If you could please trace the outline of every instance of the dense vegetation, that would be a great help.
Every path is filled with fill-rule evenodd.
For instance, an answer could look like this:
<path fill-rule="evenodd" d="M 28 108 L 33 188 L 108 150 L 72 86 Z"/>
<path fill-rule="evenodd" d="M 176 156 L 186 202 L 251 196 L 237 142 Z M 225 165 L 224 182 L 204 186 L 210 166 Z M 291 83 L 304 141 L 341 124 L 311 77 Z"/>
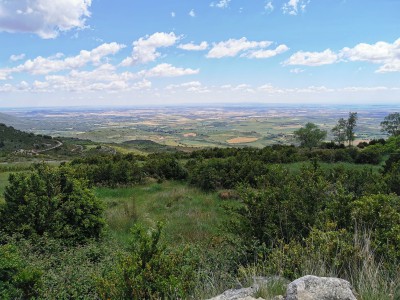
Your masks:
<path fill-rule="evenodd" d="M 286 146 L 272 146 L 261 149 L 213 148 L 190 152 L 156 153 L 148 156 L 104 153 L 78 158 L 58 166 L 40 164 L 32 166 L 30 170 L 11 174 L 4 195 L 4 203 L 0 207 L 0 299 L 7 299 L 161 299 L 207 298 L 232 286 L 238 281 L 244 283 L 254 275 L 279 275 L 290 280 L 305 274 L 337 276 L 350 280 L 362 299 L 400 299 L 400 136 L 390 127 L 393 134 L 389 139 L 363 143 L 356 147 L 345 147 L 342 143 L 303 144 L 304 147 Z M 322 135 L 314 126 L 308 125 L 309 133 L 317 133 L 317 143 Z M 344 125 L 355 122 L 356 115 L 351 115 Z M 353 131 L 348 131 L 348 137 L 353 137 Z"/>

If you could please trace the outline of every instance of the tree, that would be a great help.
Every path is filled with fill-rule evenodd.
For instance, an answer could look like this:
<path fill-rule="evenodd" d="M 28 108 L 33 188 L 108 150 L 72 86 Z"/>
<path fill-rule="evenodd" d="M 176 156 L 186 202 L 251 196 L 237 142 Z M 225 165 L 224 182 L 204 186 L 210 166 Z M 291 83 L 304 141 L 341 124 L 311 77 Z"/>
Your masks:
<path fill-rule="evenodd" d="M 346 125 L 347 121 L 342 118 L 341 117 L 338 121 L 336 126 L 334 128 L 333 126 L 332 132 L 335 137 L 335 141 L 338 142 L 339 145 L 343 144 L 346 140 Z"/>
<path fill-rule="evenodd" d="M 355 138 L 355 129 L 358 117 L 357 114 L 357 112 L 349 112 L 349 116 L 346 125 L 346 137 L 349 144 L 349 146 L 351 146 Z"/>
<path fill-rule="evenodd" d="M 9 183 L 5 190 L 5 204 L 0 211 L 0 226 L 7 234 L 21 234 L 27 238 L 46 235 L 55 238 L 59 238 L 68 243 L 81 243 L 93 238 L 99 238 L 105 223 L 103 216 L 103 207 L 101 203 L 87 186 L 86 182 L 73 177 L 69 168 L 65 166 L 55 169 L 43 164 L 35 166 L 34 172 L 10 174 Z"/>
<path fill-rule="evenodd" d="M 384 132 L 385 132 L 391 136 L 399 136 L 400 134 L 400 113 L 396 112 L 394 113 L 392 113 L 385 117 L 383 122 L 380 123 L 381 128 L 382 127 L 381 131 Z"/>
<path fill-rule="evenodd" d="M 345 118 L 340 118 L 337 123 L 332 129 L 332 132 L 335 137 L 335 141 L 337 141 L 339 145 L 345 143 L 343 142 L 347 141 L 349 146 L 351 146 L 355 138 L 355 130 L 357 119 L 358 119 L 357 112 L 349 112 L 349 116 L 347 120 L 343 119 Z"/>
<path fill-rule="evenodd" d="M 324 130 L 319 129 L 317 125 L 309 122 L 303 127 L 295 131 L 294 132 L 295 138 L 300 142 L 300 146 L 303 147 L 307 147 L 310 149 L 313 147 L 319 146 L 317 145 L 326 138 L 327 132 Z"/>

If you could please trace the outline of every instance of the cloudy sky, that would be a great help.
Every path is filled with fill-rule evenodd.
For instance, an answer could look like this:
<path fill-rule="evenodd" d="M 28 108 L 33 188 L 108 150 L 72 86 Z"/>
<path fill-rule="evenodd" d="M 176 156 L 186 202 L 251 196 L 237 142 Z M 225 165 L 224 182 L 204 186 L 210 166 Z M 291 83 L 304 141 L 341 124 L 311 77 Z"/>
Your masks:
<path fill-rule="evenodd" d="M 190 0 L 0 0 L 0 107 L 28 106 L 122 105 L 220 103 L 343 103 L 348 104 L 371 103 L 400 103 L 400 0 Z"/>

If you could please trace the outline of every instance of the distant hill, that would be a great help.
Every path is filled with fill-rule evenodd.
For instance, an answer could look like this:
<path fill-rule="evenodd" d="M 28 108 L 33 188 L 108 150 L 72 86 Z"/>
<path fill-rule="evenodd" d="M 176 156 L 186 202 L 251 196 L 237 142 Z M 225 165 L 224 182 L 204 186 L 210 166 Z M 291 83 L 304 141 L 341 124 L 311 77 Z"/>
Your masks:
<path fill-rule="evenodd" d="M 32 133 L 23 132 L 11 126 L 8 126 L 0 122 L 0 152 L 7 152 L 21 150 L 43 150 L 55 146 L 59 143 L 50 136 L 42 135 L 36 135 Z M 2 113 L 0 117 L 5 116 Z"/>
<path fill-rule="evenodd" d="M 20 130 L 27 130 L 31 127 L 32 123 L 31 121 L 11 115 L 3 113 L 0 113 L 0 123 L 3 124 L 7 124 L 5 125 L 12 126 Z"/>

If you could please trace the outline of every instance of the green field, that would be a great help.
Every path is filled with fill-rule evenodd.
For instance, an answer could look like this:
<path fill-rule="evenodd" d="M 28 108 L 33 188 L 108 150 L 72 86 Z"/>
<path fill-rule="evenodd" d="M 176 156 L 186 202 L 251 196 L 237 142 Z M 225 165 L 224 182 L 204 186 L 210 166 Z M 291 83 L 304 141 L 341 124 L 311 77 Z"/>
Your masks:
<path fill-rule="evenodd" d="M 115 237 L 122 242 L 126 242 L 129 237 L 130 228 L 137 221 L 143 224 L 147 227 L 154 228 L 157 222 L 162 222 L 164 226 L 165 237 L 169 244 L 177 245 L 178 244 L 193 243 L 198 244 L 206 241 L 210 238 L 218 235 L 218 229 L 227 219 L 226 212 L 221 206 L 234 206 L 239 204 L 233 201 L 219 200 L 217 193 L 205 193 L 195 188 L 189 186 L 185 183 L 168 181 L 160 184 L 156 183 L 129 188 L 97 188 L 95 192 L 98 197 L 103 200 L 106 206 L 106 216 L 110 230 Z"/>

